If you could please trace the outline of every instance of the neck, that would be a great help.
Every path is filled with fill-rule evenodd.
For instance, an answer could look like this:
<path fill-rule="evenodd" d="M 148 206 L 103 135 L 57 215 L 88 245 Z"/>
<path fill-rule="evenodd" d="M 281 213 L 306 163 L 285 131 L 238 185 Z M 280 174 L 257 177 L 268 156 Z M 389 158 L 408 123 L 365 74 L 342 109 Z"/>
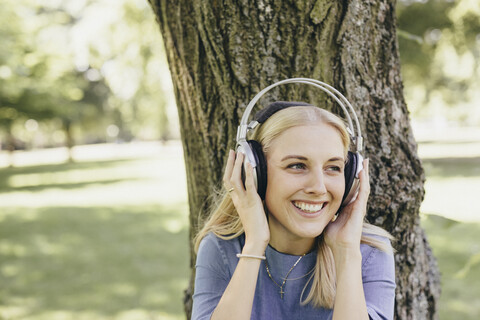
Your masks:
<path fill-rule="evenodd" d="M 273 232 L 271 235 L 269 244 L 277 251 L 285 254 L 301 256 L 309 252 L 313 249 L 315 242 L 315 238 L 296 238 L 281 236 L 276 236 Z"/>

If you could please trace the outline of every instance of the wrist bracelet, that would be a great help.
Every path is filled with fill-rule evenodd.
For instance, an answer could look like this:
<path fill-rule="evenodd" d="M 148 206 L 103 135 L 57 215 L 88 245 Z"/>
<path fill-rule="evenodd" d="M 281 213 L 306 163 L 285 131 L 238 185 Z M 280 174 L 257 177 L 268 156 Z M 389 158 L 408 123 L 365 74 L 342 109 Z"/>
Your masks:
<path fill-rule="evenodd" d="M 265 256 L 261 256 L 245 254 L 237 253 L 236 256 L 238 258 L 251 258 L 255 259 L 266 260 L 266 257 Z"/>

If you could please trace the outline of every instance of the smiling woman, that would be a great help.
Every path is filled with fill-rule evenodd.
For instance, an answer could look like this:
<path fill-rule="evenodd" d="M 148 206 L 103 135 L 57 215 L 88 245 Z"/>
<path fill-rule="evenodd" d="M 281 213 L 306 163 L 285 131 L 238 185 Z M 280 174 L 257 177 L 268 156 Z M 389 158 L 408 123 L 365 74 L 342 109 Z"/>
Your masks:
<path fill-rule="evenodd" d="M 364 170 L 352 170 L 359 182 L 358 189 L 348 181 L 352 166 L 349 148 L 349 135 L 341 119 L 327 111 L 305 103 L 289 102 L 276 102 L 260 112 L 260 117 L 268 113 L 268 118 L 261 121 L 252 137 L 260 146 L 257 165 L 265 158 L 266 174 L 256 172 L 257 180 L 266 179 L 266 193 L 257 190 L 252 167 L 243 153 L 230 151 L 224 176 L 225 193 L 196 237 L 198 254 L 192 319 L 269 319 L 392 319 L 395 292 L 394 261 L 388 232 L 364 222 L 369 191 L 368 160 L 363 161 Z M 350 188 L 355 193 L 350 201 Z"/>
<path fill-rule="evenodd" d="M 302 254 L 311 250 L 316 236 L 321 234 L 326 225 L 332 220 L 340 206 L 345 187 L 345 181 L 343 173 L 345 160 L 345 154 L 341 139 L 336 129 L 330 126 L 307 125 L 289 128 L 276 138 L 270 145 L 267 153 L 268 175 L 269 182 L 265 199 L 268 212 L 271 237 L 270 244 L 279 250 L 292 254 Z"/>

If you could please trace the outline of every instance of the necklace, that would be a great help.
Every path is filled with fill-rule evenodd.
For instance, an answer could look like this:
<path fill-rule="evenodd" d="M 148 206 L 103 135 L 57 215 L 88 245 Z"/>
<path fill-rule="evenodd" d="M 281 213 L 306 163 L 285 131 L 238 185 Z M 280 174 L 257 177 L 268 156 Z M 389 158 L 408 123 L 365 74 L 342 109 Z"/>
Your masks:
<path fill-rule="evenodd" d="M 293 281 L 301 279 L 307 276 L 313 272 L 315 268 L 315 267 L 316 266 L 312 267 L 312 269 L 302 276 L 296 278 L 290 279 L 286 279 L 286 281 Z"/>
<path fill-rule="evenodd" d="M 284 290 L 284 286 L 287 280 L 289 275 L 298 263 L 305 255 L 304 253 L 302 256 L 301 255 L 287 273 L 283 279 L 283 281 L 281 285 L 276 282 L 273 278 L 271 274 L 269 269 L 267 260 L 265 260 L 265 264 L 267 273 L 269 277 L 280 289 L 280 291 L 279 291 L 281 299 L 283 299 L 283 296 L 285 292 Z"/>

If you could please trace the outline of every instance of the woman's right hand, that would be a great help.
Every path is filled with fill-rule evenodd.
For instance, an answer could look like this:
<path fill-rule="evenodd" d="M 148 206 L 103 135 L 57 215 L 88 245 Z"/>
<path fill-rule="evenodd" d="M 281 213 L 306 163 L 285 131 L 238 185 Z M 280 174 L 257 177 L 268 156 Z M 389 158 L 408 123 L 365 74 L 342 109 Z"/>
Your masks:
<path fill-rule="evenodd" d="M 245 188 L 241 176 L 242 168 L 245 156 L 241 151 L 236 154 L 233 150 L 230 150 L 223 180 L 224 186 L 227 189 L 241 220 L 245 234 L 245 239 L 244 254 L 250 254 L 263 255 L 270 238 L 270 234 L 267 220 L 262 201 L 257 192 L 253 176 L 253 168 L 250 163 L 246 162 Z"/>

